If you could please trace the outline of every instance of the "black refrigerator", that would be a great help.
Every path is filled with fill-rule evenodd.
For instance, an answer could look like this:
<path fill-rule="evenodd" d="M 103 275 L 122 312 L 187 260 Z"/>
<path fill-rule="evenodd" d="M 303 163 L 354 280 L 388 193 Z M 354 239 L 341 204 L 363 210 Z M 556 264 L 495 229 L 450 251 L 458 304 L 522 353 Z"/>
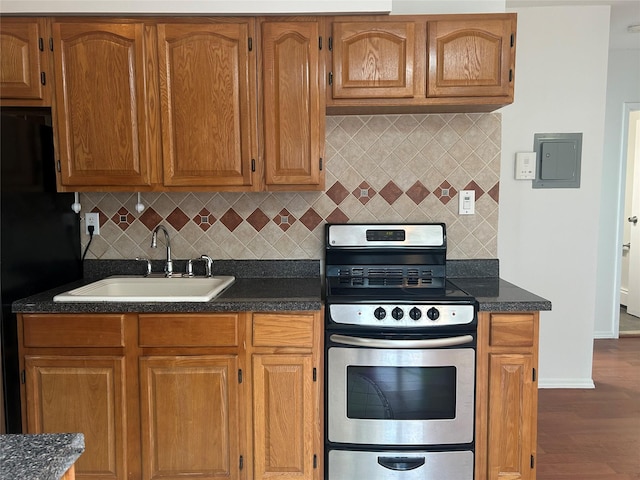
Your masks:
<path fill-rule="evenodd" d="M 20 392 L 20 375 L 18 361 L 16 316 L 11 312 L 12 301 L 82 278 L 79 215 L 72 211 L 73 193 L 56 193 L 55 164 L 50 109 L 2 108 L 0 114 L 0 290 L 2 305 L 0 332 L 1 337 L 3 394 L 6 433 L 21 433 Z"/>

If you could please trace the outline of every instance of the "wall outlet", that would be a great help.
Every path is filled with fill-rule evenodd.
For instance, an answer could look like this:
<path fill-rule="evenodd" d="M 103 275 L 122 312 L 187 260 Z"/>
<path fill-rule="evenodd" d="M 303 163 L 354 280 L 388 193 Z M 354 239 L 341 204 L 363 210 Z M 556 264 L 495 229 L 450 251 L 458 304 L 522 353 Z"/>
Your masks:
<path fill-rule="evenodd" d="M 468 215 L 475 214 L 475 190 L 462 190 L 459 194 L 459 215 Z"/>
<path fill-rule="evenodd" d="M 100 235 L 100 230 L 99 213 L 91 212 L 89 213 L 85 213 L 85 232 L 88 236 L 89 232 L 89 225 L 94 227 L 93 235 Z"/>

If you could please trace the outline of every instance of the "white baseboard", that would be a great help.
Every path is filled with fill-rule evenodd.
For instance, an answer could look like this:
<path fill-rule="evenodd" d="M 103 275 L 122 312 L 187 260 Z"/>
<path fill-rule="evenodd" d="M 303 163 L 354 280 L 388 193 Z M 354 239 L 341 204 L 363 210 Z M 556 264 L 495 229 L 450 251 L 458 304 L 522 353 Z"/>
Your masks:
<path fill-rule="evenodd" d="M 607 331 L 595 331 L 594 334 L 594 339 L 615 339 L 619 337 L 615 336 L 613 331 L 609 330 Z"/>
<path fill-rule="evenodd" d="M 538 388 L 543 389 L 543 388 L 547 389 L 594 389 L 595 385 L 592 379 L 585 379 L 570 378 L 566 379 L 538 379 Z"/>

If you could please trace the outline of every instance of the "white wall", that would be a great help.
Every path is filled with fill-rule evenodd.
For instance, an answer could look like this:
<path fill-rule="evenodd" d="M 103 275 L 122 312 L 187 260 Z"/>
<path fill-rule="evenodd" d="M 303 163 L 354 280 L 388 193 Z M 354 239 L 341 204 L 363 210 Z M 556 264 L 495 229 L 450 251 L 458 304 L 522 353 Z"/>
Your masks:
<path fill-rule="evenodd" d="M 222 0 L 39 0 L 1 0 L 0 5 L 0 13 L 115 13 L 173 13 L 196 14 L 261 14 L 284 13 L 315 13 L 324 12 L 328 13 L 387 12 L 391 11 L 391 0 L 350 0 L 346 2 L 341 0 L 238 0 L 232 1 Z"/>
<path fill-rule="evenodd" d="M 467 13 L 504 12 L 505 0 L 318 0 L 236 0 L 232 2 L 225 0 L 53 0 L 1 0 L 0 5 L 0 12 L 5 13 L 169 13 L 202 14 L 235 14 L 310 13 L 345 13 L 374 12 L 385 13 L 393 10 L 393 14 L 428 13 Z"/>
<path fill-rule="evenodd" d="M 622 181 L 625 163 L 623 148 L 625 135 L 623 122 L 625 103 L 640 102 L 640 49 L 624 49 L 609 51 L 604 152 L 604 166 L 602 174 L 602 184 L 601 213 L 599 238 L 600 248 L 598 259 L 598 280 L 594 334 L 595 338 L 617 338 L 618 332 L 620 286 L 621 282 L 619 256 L 623 241 L 619 225 L 623 204 L 620 194 L 624 185 Z"/>
<path fill-rule="evenodd" d="M 498 248 L 502 277 L 552 301 L 553 310 L 541 314 L 539 386 L 544 387 L 594 387 L 591 375 L 596 284 L 596 273 L 604 128 L 607 56 L 610 6 L 560 6 L 517 8 L 518 18 L 515 101 L 503 110 L 502 154 Z M 532 189 L 531 181 L 514 181 L 514 159 L 516 151 L 531 151 L 534 133 L 568 133 L 583 132 L 581 186 L 577 189 Z"/>

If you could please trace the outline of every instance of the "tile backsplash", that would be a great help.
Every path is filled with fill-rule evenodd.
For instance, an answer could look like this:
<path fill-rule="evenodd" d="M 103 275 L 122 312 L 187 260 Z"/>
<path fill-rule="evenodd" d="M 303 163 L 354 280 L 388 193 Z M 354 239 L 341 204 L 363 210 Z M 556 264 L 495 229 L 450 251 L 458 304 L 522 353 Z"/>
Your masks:
<path fill-rule="evenodd" d="M 100 235 L 94 237 L 86 258 L 121 259 L 140 257 L 159 259 L 164 257 L 163 239 L 157 249 L 150 249 L 151 231 L 161 222 L 169 229 L 173 258 L 186 259 L 206 254 L 218 259 L 323 259 L 324 223 L 365 222 L 444 222 L 447 226 L 449 259 L 496 258 L 497 251 L 498 205 L 501 133 L 501 114 L 482 114 L 327 116 L 325 165 L 326 188 L 324 192 L 224 193 L 143 193 L 144 212 L 136 213 L 136 193 L 81 193 L 82 212 L 100 212 Z M 476 190 L 476 210 L 474 215 L 458 215 L 458 192 L 462 190 Z M 89 237 L 82 234 L 83 250 Z"/>

